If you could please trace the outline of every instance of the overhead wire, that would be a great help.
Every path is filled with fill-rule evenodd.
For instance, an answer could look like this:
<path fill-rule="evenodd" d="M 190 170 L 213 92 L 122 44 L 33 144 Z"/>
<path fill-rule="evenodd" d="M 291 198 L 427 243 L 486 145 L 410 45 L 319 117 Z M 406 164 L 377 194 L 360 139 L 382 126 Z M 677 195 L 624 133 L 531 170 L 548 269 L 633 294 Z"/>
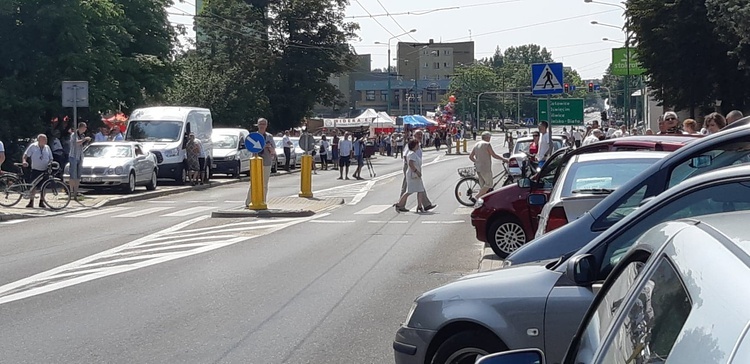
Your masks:
<path fill-rule="evenodd" d="M 398 22 L 395 18 L 395 17 L 389 15 L 389 16 L 394 23 L 405 33 L 413 40 L 418 43 L 418 40 Z M 382 3 L 380 0 L 376 0 L 378 4 L 382 7 L 386 14 L 390 14 L 386 8 Z"/>
<path fill-rule="evenodd" d="M 364 18 L 387 17 L 409 15 L 420 16 L 430 14 L 436 12 L 446 11 L 451 10 L 458 10 L 464 8 L 469 8 L 473 7 L 495 5 L 508 3 L 519 2 L 523 0 L 503 0 L 501 1 L 496 1 L 484 3 L 475 4 L 471 4 L 456 6 L 439 8 L 431 9 L 415 10 L 402 12 L 379 14 L 357 15 L 350 16 L 344 17 L 350 19 Z"/>
<path fill-rule="evenodd" d="M 376 23 L 394 38 L 401 40 L 389 30 L 381 23 L 376 19 L 374 18 L 372 18 Z M 369 15 L 371 15 L 371 13 L 363 6 L 359 0 L 355 0 L 356 3 Z"/>

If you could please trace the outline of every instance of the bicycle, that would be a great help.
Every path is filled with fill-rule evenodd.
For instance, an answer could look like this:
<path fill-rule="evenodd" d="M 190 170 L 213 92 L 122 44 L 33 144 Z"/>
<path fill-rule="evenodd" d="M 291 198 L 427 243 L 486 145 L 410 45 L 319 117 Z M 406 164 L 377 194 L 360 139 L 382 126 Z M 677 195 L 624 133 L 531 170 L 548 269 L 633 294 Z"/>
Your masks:
<path fill-rule="evenodd" d="M 23 177 L 22 163 L 13 163 L 21 173 L 4 172 L 0 177 L 0 206 L 11 207 L 15 205 L 23 198 L 31 198 L 30 192 L 34 186 L 40 186 L 40 194 L 41 202 L 51 210 L 59 210 L 68 206 L 71 199 L 70 192 L 67 186 L 61 179 L 54 177 L 55 172 L 60 168 L 59 162 L 52 162 L 48 165 L 46 173 L 40 175 L 30 183 L 25 183 Z"/>
<path fill-rule="evenodd" d="M 467 167 L 465 168 L 459 168 L 458 173 L 461 178 L 455 188 L 455 196 L 460 204 L 470 207 L 475 205 L 479 191 L 481 188 L 479 179 L 476 175 L 476 171 L 475 167 Z M 507 163 L 502 163 L 503 171 L 493 176 L 493 187 L 488 191 L 493 191 L 496 186 L 502 181 L 503 181 L 502 187 L 514 183 L 514 178 L 509 172 Z M 504 174 L 505 178 L 498 178 Z"/>

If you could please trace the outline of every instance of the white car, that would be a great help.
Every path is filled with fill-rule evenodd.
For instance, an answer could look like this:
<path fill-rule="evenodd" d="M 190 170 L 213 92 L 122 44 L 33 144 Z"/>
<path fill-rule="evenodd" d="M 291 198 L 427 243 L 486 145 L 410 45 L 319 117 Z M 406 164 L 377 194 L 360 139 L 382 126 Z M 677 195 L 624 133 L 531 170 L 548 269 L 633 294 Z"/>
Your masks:
<path fill-rule="evenodd" d="M 515 142 L 514 148 L 512 153 L 507 153 L 503 156 L 509 157 L 509 171 L 512 176 L 517 177 L 522 175 L 522 167 L 527 161 L 527 154 L 530 146 L 533 140 L 533 137 L 520 137 Z M 553 135 L 552 138 L 554 150 L 558 150 L 564 146 L 565 140 L 563 136 Z"/>
<path fill-rule="evenodd" d="M 285 168 L 285 160 L 284 149 L 282 145 L 282 138 L 278 137 L 273 137 L 276 145 L 276 160 L 274 163 L 275 167 L 271 170 L 274 174 L 280 167 L 281 169 Z M 294 150 L 299 148 L 295 143 L 295 149 L 293 149 L 290 155 L 290 168 L 293 169 L 301 162 L 301 156 L 303 153 L 300 148 L 299 153 Z M 298 159 L 298 155 L 300 156 Z"/>
<path fill-rule="evenodd" d="M 132 193 L 137 186 L 145 186 L 147 190 L 155 190 L 157 186 L 157 179 L 158 169 L 156 156 L 152 153 L 147 152 L 141 143 L 133 142 L 98 142 L 91 144 L 84 149 L 80 185 L 89 188 L 120 187 L 125 193 Z M 64 177 L 67 181 L 70 177 L 69 170 L 71 165 L 67 165 L 64 171 Z"/>
<path fill-rule="evenodd" d="M 226 174 L 236 178 L 241 174 L 250 174 L 250 163 L 251 153 L 245 147 L 244 141 L 249 133 L 246 129 L 226 128 L 214 128 L 212 134 L 212 138 L 214 153 L 213 163 L 211 167 L 211 173 L 216 174 Z"/>
<path fill-rule="evenodd" d="M 558 172 L 558 177 L 550 194 L 549 201 L 538 200 L 545 195 L 531 195 L 529 199 L 530 203 L 539 202 L 546 202 L 539 216 L 538 226 L 535 239 L 578 218 L 622 185 L 626 183 L 652 165 L 671 153 L 667 152 L 649 151 L 621 152 L 606 152 L 582 154 L 575 156 L 568 161 L 567 165 L 561 166 L 563 172 Z"/>

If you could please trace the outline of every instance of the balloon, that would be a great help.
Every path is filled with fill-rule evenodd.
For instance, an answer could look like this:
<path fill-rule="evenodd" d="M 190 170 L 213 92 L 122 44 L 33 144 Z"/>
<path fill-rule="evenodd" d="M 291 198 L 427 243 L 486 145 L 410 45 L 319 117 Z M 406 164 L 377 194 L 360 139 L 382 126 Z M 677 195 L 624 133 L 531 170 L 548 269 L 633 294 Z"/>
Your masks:
<path fill-rule="evenodd" d="M 453 95 L 452 94 L 449 98 L 450 103 L 451 102 L 455 102 L 456 101 L 456 97 Z"/>

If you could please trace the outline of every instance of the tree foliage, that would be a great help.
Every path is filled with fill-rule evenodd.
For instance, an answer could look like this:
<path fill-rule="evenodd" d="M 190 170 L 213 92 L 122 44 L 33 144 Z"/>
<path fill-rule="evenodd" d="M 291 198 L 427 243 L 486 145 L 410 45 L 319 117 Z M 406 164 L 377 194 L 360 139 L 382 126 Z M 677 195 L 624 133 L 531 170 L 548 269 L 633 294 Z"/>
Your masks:
<path fill-rule="evenodd" d="M 627 4 L 627 28 L 635 33 L 639 59 L 648 71 L 648 84 L 654 90 L 655 96 L 667 105 L 678 109 L 689 108 L 712 107 L 714 100 L 722 100 L 722 108 L 741 108 L 746 105 L 750 90 L 745 86 L 749 80 L 744 59 L 739 56 L 747 51 L 747 43 L 743 46 L 739 40 L 747 37 L 747 33 L 737 33 L 741 29 L 747 29 L 746 20 L 736 16 L 748 11 L 747 1 L 703 0 L 630 0 Z M 726 21 L 728 17 L 739 22 L 733 25 Z"/>

